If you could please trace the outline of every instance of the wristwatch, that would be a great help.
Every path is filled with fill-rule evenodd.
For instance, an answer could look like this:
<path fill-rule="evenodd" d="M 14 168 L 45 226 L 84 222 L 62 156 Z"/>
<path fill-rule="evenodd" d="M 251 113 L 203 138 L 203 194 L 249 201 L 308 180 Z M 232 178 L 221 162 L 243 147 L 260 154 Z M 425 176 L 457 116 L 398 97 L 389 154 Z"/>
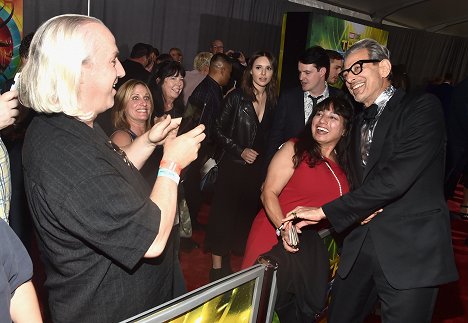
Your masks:
<path fill-rule="evenodd" d="M 276 234 L 279 238 L 281 235 L 281 230 L 283 229 L 284 225 L 284 223 L 283 223 L 277 228 L 276 229 Z"/>

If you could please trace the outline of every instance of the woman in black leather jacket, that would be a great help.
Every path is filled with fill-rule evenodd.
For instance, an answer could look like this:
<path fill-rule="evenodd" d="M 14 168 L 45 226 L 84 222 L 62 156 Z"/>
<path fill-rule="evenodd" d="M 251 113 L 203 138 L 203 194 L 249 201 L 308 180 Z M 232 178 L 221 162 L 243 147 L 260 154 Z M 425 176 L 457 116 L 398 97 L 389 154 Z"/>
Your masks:
<path fill-rule="evenodd" d="M 214 131 L 214 136 L 219 148 L 223 149 L 208 225 L 205 245 L 212 254 L 213 267 L 210 273 L 210 282 L 232 273 L 229 261 L 231 252 L 238 254 L 243 254 L 248 233 L 253 219 L 261 205 L 259 199 L 261 185 L 263 181 L 266 168 L 264 154 L 270 130 L 272 109 L 276 106 L 277 94 L 276 63 L 272 54 L 268 52 L 257 52 L 250 59 L 242 79 L 241 86 L 227 95 L 223 101 L 221 114 L 216 121 Z"/>

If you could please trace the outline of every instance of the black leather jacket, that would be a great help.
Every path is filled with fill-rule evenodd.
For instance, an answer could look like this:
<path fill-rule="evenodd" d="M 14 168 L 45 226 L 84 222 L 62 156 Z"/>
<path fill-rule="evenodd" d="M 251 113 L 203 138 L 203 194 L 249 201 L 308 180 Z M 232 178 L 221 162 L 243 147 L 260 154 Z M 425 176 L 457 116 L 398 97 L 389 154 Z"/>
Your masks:
<path fill-rule="evenodd" d="M 252 148 L 257 131 L 258 123 L 258 119 L 252 102 L 245 98 L 241 89 L 237 89 L 227 95 L 223 101 L 221 114 L 216 121 L 214 129 L 214 137 L 219 147 L 223 148 L 230 158 L 243 163 L 245 163 L 241 156 L 242 151 L 246 148 Z M 263 120 L 269 120 L 272 108 L 267 102 L 264 113 Z"/>

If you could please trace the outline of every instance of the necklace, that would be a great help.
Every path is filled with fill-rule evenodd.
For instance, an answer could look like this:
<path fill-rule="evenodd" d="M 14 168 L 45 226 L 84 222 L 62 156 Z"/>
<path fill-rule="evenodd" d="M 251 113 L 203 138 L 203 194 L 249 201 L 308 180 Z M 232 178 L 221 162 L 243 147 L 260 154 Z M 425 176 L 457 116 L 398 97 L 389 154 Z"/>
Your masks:
<path fill-rule="evenodd" d="M 331 172 L 335 179 L 337 183 L 339 188 L 340 196 L 342 196 L 342 187 L 340 182 L 338 178 L 333 170 L 329 164 L 328 161 L 324 160 L 325 163 L 328 168 Z"/>

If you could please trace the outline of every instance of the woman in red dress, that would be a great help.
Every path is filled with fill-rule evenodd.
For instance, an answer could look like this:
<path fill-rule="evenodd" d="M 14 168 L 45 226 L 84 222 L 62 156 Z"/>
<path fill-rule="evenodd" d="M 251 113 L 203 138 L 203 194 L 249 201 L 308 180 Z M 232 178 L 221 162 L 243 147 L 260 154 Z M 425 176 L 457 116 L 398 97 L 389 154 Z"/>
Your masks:
<path fill-rule="evenodd" d="M 337 98 L 328 98 L 316 106 L 308 123 L 300 136 L 285 143 L 277 152 L 269 165 L 268 172 L 261 197 L 264 207 L 258 214 L 253 222 L 249 236 L 243 261 L 242 268 L 246 268 L 252 266 L 260 255 L 270 250 L 278 241 L 276 233 L 276 228 L 280 227 L 283 219 L 287 213 L 299 205 L 306 205 L 311 206 L 322 205 L 348 192 L 349 188 L 345 172 L 347 139 L 352 117 L 352 109 L 344 100 Z M 317 232 L 322 227 L 315 226 Z"/>

